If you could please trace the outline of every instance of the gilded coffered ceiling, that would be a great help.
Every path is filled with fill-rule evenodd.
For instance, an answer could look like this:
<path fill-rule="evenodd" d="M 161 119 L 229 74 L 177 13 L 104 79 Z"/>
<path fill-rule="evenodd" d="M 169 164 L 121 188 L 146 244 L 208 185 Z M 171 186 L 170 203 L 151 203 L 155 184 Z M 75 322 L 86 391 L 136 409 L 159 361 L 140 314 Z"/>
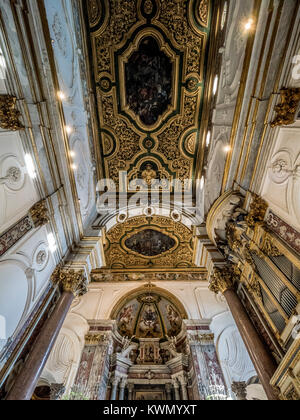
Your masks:
<path fill-rule="evenodd" d="M 117 225 L 108 231 L 106 237 L 105 255 L 106 259 L 106 267 L 112 269 L 128 269 L 139 268 L 144 269 L 167 268 L 184 268 L 193 267 L 193 260 L 192 233 L 187 227 L 180 223 L 176 222 L 169 218 L 161 216 L 156 216 L 152 217 L 134 217 L 129 219 L 125 222 Z"/>
<path fill-rule="evenodd" d="M 120 171 L 127 171 L 129 182 L 138 178 L 144 178 L 149 185 L 154 178 L 161 180 L 186 179 L 194 179 L 196 164 L 200 143 L 200 137 L 209 35 L 212 10 L 212 2 L 208 0 L 87 0 L 94 84 L 96 89 L 99 130 L 98 156 L 101 167 L 100 173 L 118 183 Z"/>

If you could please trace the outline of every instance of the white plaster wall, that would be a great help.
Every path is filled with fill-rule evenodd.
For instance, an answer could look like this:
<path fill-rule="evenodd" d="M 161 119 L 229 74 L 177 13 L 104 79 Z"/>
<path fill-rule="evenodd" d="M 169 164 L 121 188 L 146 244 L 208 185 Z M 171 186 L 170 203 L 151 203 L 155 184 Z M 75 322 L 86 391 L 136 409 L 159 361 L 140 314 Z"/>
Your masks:
<path fill-rule="evenodd" d="M 8 338 L 14 338 L 20 330 L 48 285 L 50 277 L 56 265 L 54 257 L 50 251 L 47 238 L 47 228 L 43 227 L 31 231 L 10 250 L 5 256 L 0 259 L 0 316 L 6 320 L 6 329 L 5 340 L 1 339 L 0 353 L 6 343 Z"/>
<path fill-rule="evenodd" d="M 15 132 L 0 131 L 0 233 L 2 233 L 27 214 L 29 209 L 38 201 L 38 196 L 33 181 L 28 174 L 24 159 L 25 154 L 20 137 L 19 133 Z M 10 168 L 16 168 L 19 172 L 18 178 L 14 181 L 9 179 L 5 179 Z"/>
<path fill-rule="evenodd" d="M 262 197 L 266 200 L 273 211 L 287 223 L 299 231 L 300 229 L 300 144 L 299 140 L 300 134 L 300 121 L 298 120 L 293 126 L 276 128 L 274 137 L 269 140 L 273 142 L 265 168 L 261 190 Z"/>

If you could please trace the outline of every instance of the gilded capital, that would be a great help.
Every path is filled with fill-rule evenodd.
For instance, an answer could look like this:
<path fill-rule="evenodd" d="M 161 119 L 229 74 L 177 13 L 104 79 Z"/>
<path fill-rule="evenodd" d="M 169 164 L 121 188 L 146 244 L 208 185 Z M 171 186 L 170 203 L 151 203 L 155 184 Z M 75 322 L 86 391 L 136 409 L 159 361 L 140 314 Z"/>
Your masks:
<path fill-rule="evenodd" d="M 0 95 L 0 128 L 8 130 L 15 131 L 23 129 L 24 127 L 19 120 L 20 114 L 16 107 L 16 97 L 9 95 Z"/>
<path fill-rule="evenodd" d="M 221 268 L 217 268 L 215 269 L 210 282 L 209 286 L 209 290 L 217 294 L 220 292 L 222 294 L 228 290 L 233 288 L 234 283 L 234 279 L 236 275 L 233 268 L 231 267 L 225 267 Z"/>
<path fill-rule="evenodd" d="M 271 124 L 272 129 L 277 126 L 290 125 L 294 123 L 297 117 L 297 114 L 299 110 L 300 100 L 300 88 L 282 88 L 280 91 L 281 99 L 281 103 L 275 107 L 276 117 Z"/>
<path fill-rule="evenodd" d="M 30 216 L 34 227 L 37 228 L 45 225 L 49 223 L 50 219 L 49 220 L 48 210 L 45 199 L 36 204 L 31 208 L 29 212 L 29 216 Z"/>
<path fill-rule="evenodd" d="M 67 269 L 57 268 L 51 276 L 51 280 L 54 285 L 60 285 L 64 292 L 70 292 L 74 294 L 74 296 L 82 296 L 87 293 L 88 289 L 88 281 L 85 275 L 84 271 L 76 271 L 72 269 Z"/>

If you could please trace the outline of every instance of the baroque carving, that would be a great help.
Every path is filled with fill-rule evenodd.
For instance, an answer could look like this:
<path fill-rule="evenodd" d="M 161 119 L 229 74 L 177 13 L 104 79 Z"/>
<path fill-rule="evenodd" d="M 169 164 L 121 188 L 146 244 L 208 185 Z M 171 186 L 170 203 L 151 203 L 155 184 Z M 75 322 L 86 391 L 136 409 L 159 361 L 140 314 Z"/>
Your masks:
<path fill-rule="evenodd" d="M 233 266 L 224 266 L 226 267 L 218 268 L 214 269 L 213 275 L 212 275 L 209 286 L 209 290 L 217 294 L 219 292 L 223 294 L 229 289 L 233 289 L 234 285 L 234 281 L 237 276 L 234 270 Z"/>
<path fill-rule="evenodd" d="M 257 223 L 263 222 L 268 208 L 268 205 L 262 198 L 255 194 L 253 194 L 253 197 L 249 212 L 245 219 L 246 222 L 249 227 L 253 229 Z"/>
<path fill-rule="evenodd" d="M 19 120 L 21 113 L 17 110 L 16 105 L 16 98 L 12 96 L 8 95 L 0 95 L 0 126 L 2 129 L 16 131 L 24 128 L 24 127 Z"/>
<path fill-rule="evenodd" d="M 49 223 L 50 219 L 48 213 L 48 209 L 46 205 L 46 201 L 44 200 L 39 202 L 32 207 L 29 212 L 29 215 L 32 221 L 34 228 L 37 228 L 45 225 Z"/>
<path fill-rule="evenodd" d="M 299 110 L 300 104 L 300 88 L 284 88 L 280 90 L 281 99 L 281 103 L 275 107 L 275 112 L 277 113 L 276 117 L 271 124 L 272 129 L 277 126 L 290 125 L 294 123 L 296 119 Z"/>
<path fill-rule="evenodd" d="M 263 245 L 262 250 L 267 256 L 272 257 L 277 257 L 282 256 L 282 252 L 278 250 L 278 249 L 273 242 L 272 238 L 268 236 L 265 240 Z"/>
<path fill-rule="evenodd" d="M 60 285 L 64 292 L 69 292 L 73 293 L 75 297 L 78 296 L 82 296 L 88 292 L 88 281 L 85 275 L 84 271 L 77 271 L 70 269 L 56 268 L 54 272 L 51 277 L 51 280 L 54 285 Z"/>

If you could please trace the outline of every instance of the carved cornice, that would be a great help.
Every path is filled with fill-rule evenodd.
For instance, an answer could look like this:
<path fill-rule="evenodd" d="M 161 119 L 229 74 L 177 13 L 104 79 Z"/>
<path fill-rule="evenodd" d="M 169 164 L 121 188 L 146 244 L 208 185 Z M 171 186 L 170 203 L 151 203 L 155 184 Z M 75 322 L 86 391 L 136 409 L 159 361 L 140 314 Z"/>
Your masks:
<path fill-rule="evenodd" d="M 234 282 L 237 276 L 237 275 L 233 266 L 218 268 L 215 269 L 210 282 L 209 286 L 209 290 L 217 294 L 217 293 L 221 292 L 222 294 L 226 292 L 227 290 L 232 289 L 233 289 L 234 285 Z"/>
<path fill-rule="evenodd" d="M 276 117 L 271 124 L 272 129 L 277 126 L 289 125 L 294 124 L 297 117 L 297 114 L 299 110 L 300 100 L 300 88 L 284 88 L 280 90 L 281 99 L 281 103 L 275 107 L 275 112 L 277 113 Z"/>
<path fill-rule="evenodd" d="M 74 294 L 74 296 L 82 296 L 87 293 L 88 289 L 88 281 L 85 275 L 84 271 L 76 271 L 72 269 L 67 269 L 57 268 L 51 276 L 51 280 L 54 285 L 60 285 L 64 292 L 70 292 Z"/>
<path fill-rule="evenodd" d="M 85 345 L 88 346 L 96 346 L 107 341 L 107 336 L 103 334 L 87 334 L 85 337 Z"/>
<path fill-rule="evenodd" d="M 23 129 L 24 127 L 19 120 L 21 114 L 16 108 L 16 98 L 10 95 L 0 95 L 0 128 L 8 130 L 15 131 Z"/>
<path fill-rule="evenodd" d="M 39 202 L 32 207 L 29 212 L 29 215 L 31 218 L 34 228 L 37 228 L 45 225 L 49 223 L 50 219 L 48 213 L 48 209 L 46 205 L 46 201 L 44 200 Z"/>
<path fill-rule="evenodd" d="M 264 221 L 268 207 L 268 205 L 262 198 L 255 194 L 253 194 L 253 197 L 249 212 L 245 219 L 245 220 L 247 224 L 250 228 L 254 229 L 257 223 L 260 223 Z"/>

